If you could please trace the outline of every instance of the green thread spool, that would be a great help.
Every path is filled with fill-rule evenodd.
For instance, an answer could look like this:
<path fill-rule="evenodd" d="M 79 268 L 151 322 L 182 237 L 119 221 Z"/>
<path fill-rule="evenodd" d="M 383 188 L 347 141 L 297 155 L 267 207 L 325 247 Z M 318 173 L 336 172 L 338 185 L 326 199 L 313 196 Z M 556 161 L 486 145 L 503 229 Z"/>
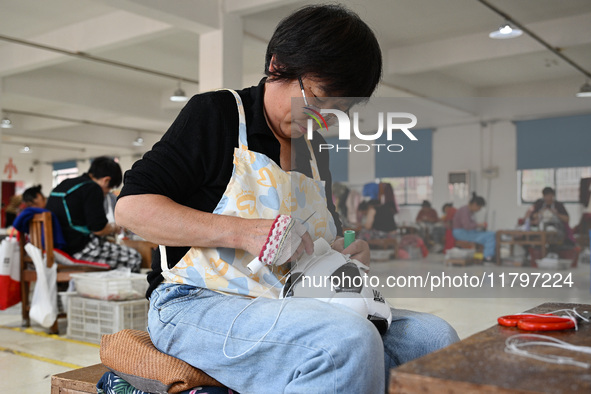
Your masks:
<path fill-rule="evenodd" d="M 345 231 L 344 232 L 344 248 L 346 249 L 350 244 L 354 242 L 355 238 L 355 231 L 353 230 L 347 230 Z"/>

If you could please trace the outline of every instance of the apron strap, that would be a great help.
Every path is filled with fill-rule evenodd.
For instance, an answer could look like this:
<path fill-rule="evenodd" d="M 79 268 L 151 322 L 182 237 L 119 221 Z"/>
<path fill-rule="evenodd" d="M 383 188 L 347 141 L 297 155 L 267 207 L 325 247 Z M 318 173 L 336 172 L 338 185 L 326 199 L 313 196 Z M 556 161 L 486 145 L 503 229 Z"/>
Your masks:
<path fill-rule="evenodd" d="M 163 273 L 169 271 L 167 257 L 166 247 L 163 245 L 159 245 L 160 256 L 161 264 L 161 269 Z"/>
<path fill-rule="evenodd" d="M 315 153 L 310 141 L 306 137 L 306 141 L 311 157 L 310 161 L 311 163 L 311 169 L 312 175 L 314 180 L 319 181 L 321 180 L 319 172 L 318 165 L 316 160 Z"/>
<path fill-rule="evenodd" d="M 245 114 L 244 109 L 241 98 L 237 92 L 231 89 L 219 89 L 215 91 L 225 90 L 230 92 L 234 95 L 236 102 L 238 110 L 239 118 L 239 138 L 238 145 L 240 149 L 247 150 L 248 148 Z"/>

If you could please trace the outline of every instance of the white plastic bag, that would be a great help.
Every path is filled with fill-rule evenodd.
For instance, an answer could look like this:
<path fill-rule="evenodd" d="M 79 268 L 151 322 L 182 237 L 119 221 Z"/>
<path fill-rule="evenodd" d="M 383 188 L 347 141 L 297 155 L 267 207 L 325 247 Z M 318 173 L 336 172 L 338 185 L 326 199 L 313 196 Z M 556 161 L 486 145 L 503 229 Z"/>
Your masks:
<path fill-rule="evenodd" d="M 26 251 L 33 261 L 37 275 L 37 279 L 34 290 L 29 314 L 30 318 L 37 322 L 44 327 L 51 327 L 54 323 L 57 317 L 58 310 L 57 305 L 57 264 L 53 264 L 51 268 L 47 268 L 46 260 L 43 256 L 42 251 L 28 242 L 25 246 Z"/>

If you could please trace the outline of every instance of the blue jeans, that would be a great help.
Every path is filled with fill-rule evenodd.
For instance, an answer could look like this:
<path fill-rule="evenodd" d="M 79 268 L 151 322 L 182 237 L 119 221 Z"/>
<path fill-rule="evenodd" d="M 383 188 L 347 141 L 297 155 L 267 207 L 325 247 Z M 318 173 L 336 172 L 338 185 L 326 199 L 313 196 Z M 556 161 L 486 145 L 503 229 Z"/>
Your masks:
<path fill-rule="evenodd" d="M 305 298 L 291 298 L 286 301 L 262 298 L 251 303 L 252 299 L 234 295 L 226 295 L 188 285 L 162 284 L 150 295 L 149 332 L 154 345 L 161 351 L 181 359 L 207 373 L 225 385 L 243 394 L 252 393 L 384 393 L 389 369 L 455 342 L 458 338 L 455 330 L 444 321 L 430 314 L 393 309 L 393 321 L 389 331 L 382 338 L 371 322 L 345 307 Z"/>
<path fill-rule="evenodd" d="M 462 229 L 453 229 L 453 235 L 455 239 L 464 241 L 473 242 L 480 244 L 484 246 L 483 254 L 485 258 L 490 258 L 495 255 L 496 239 L 495 232 L 489 231 L 468 230 Z"/>

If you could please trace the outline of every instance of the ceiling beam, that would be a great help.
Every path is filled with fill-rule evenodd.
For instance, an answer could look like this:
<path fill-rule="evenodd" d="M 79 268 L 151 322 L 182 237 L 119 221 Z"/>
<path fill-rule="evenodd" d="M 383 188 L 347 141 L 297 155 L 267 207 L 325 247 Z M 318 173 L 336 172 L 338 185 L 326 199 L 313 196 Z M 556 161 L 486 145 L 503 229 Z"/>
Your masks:
<path fill-rule="evenodd" d="M 488 31 L 464 36 L 407 46 L 389 48 L 384 50 L 386 59 L 385 74 L 411 74 L 431 71 L 467 63 L 489 60 L 503 57 L 518 56 L 547 50 L 532 38 L 526 35 L 514 39 L 498 40 L 493 40 L 488 37 Z M 591 43 L 591 13 L 541 22 L 531 23 L 528 27 L 556 47 L 566 49 L 570 47 Z"/>
<path fill-rule="evenodd" d="M 116 11 L 105 15 L 63 27 L 35 37 L 25 38 L 28 41 L 55 47 L 74 52 L 89 52 L 114 48 L 148 39 L 171 30 L 171 26 L 165 23 L 148 19 L 142 16 L 135 15 L 122 11 Z M 0 76 L 6 76 L 65 62 L 71 59 L 68 55 L 17 44 L 8 44 L 0 48 Z"/>
<path fill-rule="evenodd" d="M 232 13 L 242 15 L 247 15 L 260 12 L 292 4 L 297 2 L 300 0 L 223 0 L 223 10 L 228 13 Z"/>
<path fill-rule="evenodd" d="M 73 73 L 55 69 L 45 69 L 42 73 L 31 72 L 4 79 L 4 88 L 3 107 L 39 113 L 50 113 L 58 116 L 124 125 L 114 119 L 121 117 L 133 119 L 134 126 L 143 129 L 153 129 L 155 124 L 162 125 L 167 125 L 173 120 L 178 108 L 162 109 L 161 104 L 161 93 L 147 88 L 126 85 L 122 83 Z M 30 98 L 31 106 L 22 105 Z"/>
<path fill-rule="evenodd" d="M 220 24 L 219 15 L 219 0 L 140 0 L 94 0 L 94 1 L 149 18 L 166 23 L 177 28 L 193 32 L 199 34 L 206 33 L 218 29 Z"/>

